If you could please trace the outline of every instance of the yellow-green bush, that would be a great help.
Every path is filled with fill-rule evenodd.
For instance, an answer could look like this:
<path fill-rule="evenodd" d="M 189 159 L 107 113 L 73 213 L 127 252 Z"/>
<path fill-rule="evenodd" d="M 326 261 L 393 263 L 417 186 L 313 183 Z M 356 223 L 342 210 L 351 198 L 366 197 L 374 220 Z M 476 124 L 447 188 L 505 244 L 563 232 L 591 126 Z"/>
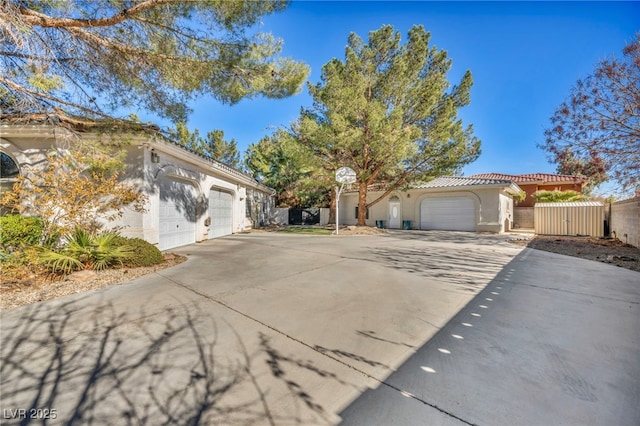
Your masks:
<path fill-rule="evenodd" d="M 123 266 L 135 267 L 142 266 L 151 266 L 159 264 L 163 262 L 163 256 L 159 249 L 155 246 L 140 238 L 134 238 L 116 237 L 112 243 L 118 246 L 123 245 L 129 247 L 132 253 L 131 255 L 122 261 Z"/>
<path fill-rule="evenodd" d="M 43 224 L 39 218 L 19 215 L 8 215 L 0 217 L 0 248 L 2 251 L 9 252 L 26 247 L 38 245 L 42 236 Z"/>

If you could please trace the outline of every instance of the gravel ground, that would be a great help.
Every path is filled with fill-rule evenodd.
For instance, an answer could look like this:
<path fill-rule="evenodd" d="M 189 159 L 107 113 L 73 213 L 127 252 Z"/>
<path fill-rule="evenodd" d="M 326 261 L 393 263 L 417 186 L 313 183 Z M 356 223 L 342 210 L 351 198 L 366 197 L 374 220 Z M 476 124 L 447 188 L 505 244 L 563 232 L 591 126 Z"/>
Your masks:
<path fill-rule="evenodd" d="M 69 295 L 98 289 L 124 282 L 176 265 L 185 261 L 187 257 L 170 254 L 165 256 L 164 262 L 158 265 L 147 267 L 112 269 L 97 272 L 91 271 L 81 271 L 63 277 L 47 275 L 32 275 L 20 283 L 13 283 L 1 282 L 0 289 L 0 310 L 6 309 L 52 299 Z"/>
<path fill-rule="evenodd" d="M 624 243 L 617 239 L 611 239 L 587 237 L 557 236 L 539 236 L 527 241 L 513 241 L 515 244 L 524 245 L 530 248 L 552 252 L 615 265 L 621 267 L 640 272 L 640 248 L 635 247 Z"/>

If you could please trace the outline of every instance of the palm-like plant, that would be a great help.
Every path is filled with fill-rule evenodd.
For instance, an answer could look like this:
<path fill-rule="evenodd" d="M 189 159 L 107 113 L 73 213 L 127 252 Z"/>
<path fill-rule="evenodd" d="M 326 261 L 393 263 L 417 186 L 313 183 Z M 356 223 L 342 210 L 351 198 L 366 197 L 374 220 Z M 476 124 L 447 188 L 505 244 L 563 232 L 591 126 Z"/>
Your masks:
<path fill-rule="evenodd" d="M 131 247 L 125 246 L 115 246 L 114 239 L 118 235 L 113 232 L 106 232 L 99 234 L 93 234 L 77 227 L 74 232 L 65 238 L 66 243 L 60 250 L 56 251 L 48 249 L 43 249 L 39 257 L 41 262 L 51 268 L 53 272 L 69 273 L 75 270 L 84 269 L 102 270 L 116 263 L 120 262 L 124 259 L 132 255 Z"/>
<path fill-rule="evenodd" d="M 545 190 L 539 190 L 533 194 L 534 199 L 538 202 L 574 202 L 585 201 L 589 199 L 587 195 L 576 192 L 578 191 L 568 190 L 564 191 L 556 190 L 551 191 Z"/>

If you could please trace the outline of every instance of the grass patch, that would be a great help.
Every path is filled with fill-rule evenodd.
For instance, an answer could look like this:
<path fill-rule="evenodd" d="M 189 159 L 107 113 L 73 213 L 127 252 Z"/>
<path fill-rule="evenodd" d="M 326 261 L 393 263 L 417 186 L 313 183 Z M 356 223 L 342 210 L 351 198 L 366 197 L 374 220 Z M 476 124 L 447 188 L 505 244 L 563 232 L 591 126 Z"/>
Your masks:
<path fill-rule="evenodd" d="M 295 234 L 316 235 L 332 235 L 332 230 L 323 227 L 307 226 L 288 226 L 276 231 L 278 232 Z"/>

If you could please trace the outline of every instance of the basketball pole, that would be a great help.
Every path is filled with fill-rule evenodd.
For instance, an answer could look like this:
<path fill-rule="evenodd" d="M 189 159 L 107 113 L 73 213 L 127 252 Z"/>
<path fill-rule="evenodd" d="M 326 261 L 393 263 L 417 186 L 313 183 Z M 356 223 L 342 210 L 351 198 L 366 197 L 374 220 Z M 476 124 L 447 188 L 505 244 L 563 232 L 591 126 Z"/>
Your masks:
<path fill-rule="evenodd" d="M 339 199 L 344 186 L 343 182 L 340 187 L 336 186 L 335 191 L 336 189 L 336 235 L 340 234 L 339 233 Z"/>

